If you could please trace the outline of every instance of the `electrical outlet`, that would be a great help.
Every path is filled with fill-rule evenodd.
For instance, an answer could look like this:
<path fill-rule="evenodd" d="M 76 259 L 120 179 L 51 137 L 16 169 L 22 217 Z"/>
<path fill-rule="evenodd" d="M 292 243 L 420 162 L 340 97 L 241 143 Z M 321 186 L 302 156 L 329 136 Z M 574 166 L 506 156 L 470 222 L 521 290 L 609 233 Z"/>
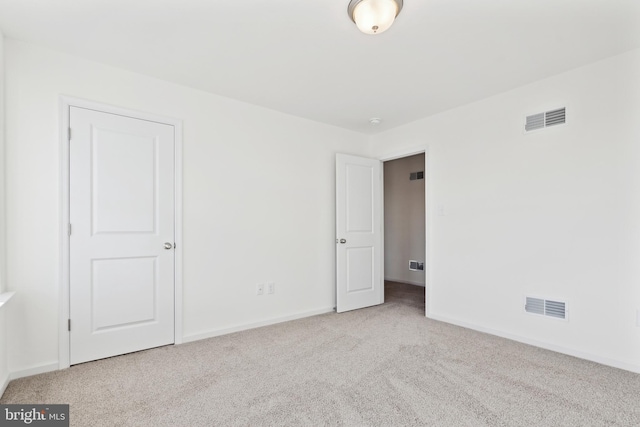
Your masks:
<path fill-rule="evenodd" d="M 256 295 L 263 295 L 264 293 L 264 284 L 262 283 L 260 283 L 256 285 Z"/>
<path fill-rule="evenodd" d="M 273 282 L 268 282 L 267 285 L 267 293 L 270 294 L 274 294 L 275 292 L 275 283 Z"/>

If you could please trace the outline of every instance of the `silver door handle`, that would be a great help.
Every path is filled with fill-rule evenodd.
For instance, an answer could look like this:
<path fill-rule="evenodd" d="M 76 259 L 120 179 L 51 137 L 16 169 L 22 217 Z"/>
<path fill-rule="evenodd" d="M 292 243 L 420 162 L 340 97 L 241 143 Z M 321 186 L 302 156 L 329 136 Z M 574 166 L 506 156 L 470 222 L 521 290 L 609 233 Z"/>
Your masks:
<path fill-rule="evenodd" d="M 343 238 L 339 240 L 339 243 L 344 244 L 346 243 L 346 239 Z"/>
<path fill-rule="evenodd" d="M 171 243 L 167 242 L 165 243 L 164 244 L 164 248 L 167 250 L 171 249 L 174 246 Z"/>

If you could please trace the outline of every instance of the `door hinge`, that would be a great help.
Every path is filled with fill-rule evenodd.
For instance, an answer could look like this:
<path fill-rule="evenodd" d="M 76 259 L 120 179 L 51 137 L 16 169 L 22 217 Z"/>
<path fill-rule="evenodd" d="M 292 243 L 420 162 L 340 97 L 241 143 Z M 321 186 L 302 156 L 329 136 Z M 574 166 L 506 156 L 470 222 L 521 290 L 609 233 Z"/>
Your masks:
<path fill-rule="evenodd" d="M 71 321 L 72 320 L 68 319 L 68 331 L 71 331 Z"/>
<path fill-rule="evenodd" d="M 72 133 L 70 126 L 68 129 L 68 139 L 70 142 Z"/>
<path fill-rule="evenodd" d="M 71 236 L 72 232 L 72 227 L 70 223 L 68 225 L 68 235 Z"/>

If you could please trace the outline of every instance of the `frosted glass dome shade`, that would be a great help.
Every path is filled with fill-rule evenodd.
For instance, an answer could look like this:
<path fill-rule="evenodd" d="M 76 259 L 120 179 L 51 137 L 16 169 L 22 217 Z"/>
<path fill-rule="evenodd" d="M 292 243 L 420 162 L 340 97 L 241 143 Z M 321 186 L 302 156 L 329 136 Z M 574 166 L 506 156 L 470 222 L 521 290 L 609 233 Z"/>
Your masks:
<path fill-rule="evenodd" d="M 358 2 L 351 0 L 350 9 L 351 17 L 361 32 L 368 34 L 379 34 L 387 30 L 393 23 L 400 10 L 402 3 L 395 0 L 362 0 Z"/>

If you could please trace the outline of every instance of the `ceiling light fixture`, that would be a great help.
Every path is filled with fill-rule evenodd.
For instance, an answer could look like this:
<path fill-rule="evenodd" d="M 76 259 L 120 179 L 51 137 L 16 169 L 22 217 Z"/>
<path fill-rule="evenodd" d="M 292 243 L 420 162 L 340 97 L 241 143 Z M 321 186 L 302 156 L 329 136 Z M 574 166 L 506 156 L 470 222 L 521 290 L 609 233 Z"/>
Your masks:
<path fill-rule="evenodd" d="M 379 34 L 387 30 L 393 23 L 396 17 L 400 12 L 403 6 L 403 0 L 351 0 L 348 6 L 348 12 L 349 16 L 356 24 L 360 31 L 366 34 Z"/>

